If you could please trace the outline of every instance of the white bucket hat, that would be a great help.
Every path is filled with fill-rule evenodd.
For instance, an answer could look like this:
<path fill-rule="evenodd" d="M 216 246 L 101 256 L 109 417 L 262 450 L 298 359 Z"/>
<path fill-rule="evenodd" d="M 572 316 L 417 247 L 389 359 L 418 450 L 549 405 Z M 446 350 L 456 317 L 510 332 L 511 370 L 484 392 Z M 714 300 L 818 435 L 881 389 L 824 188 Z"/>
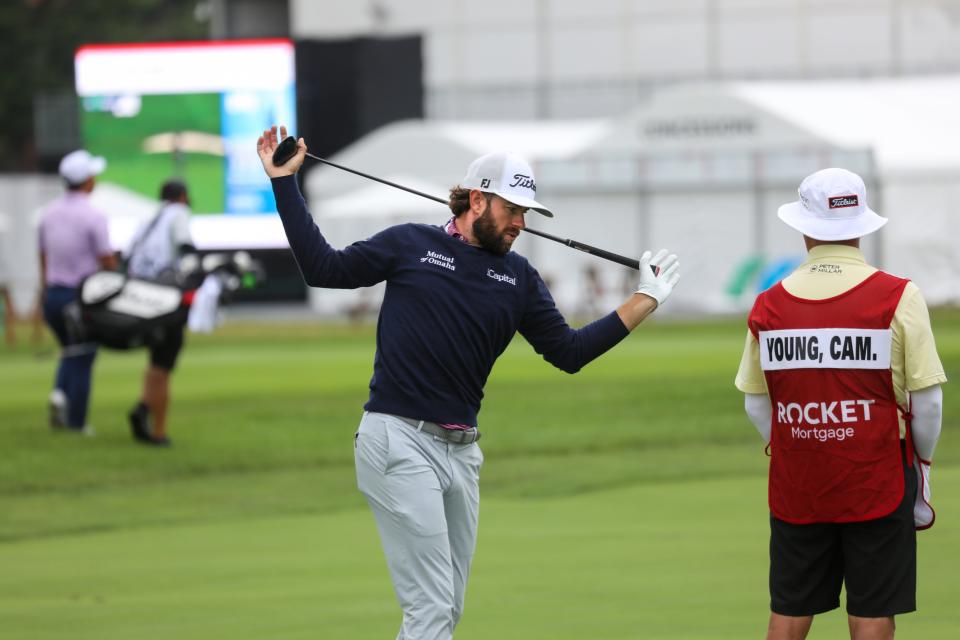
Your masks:
<path fill-rule="evenodd" d="M 495 152 L 480 157 L 471 163 L 461 184 L 464 188 L 473 189 L 495 194 L 516 205 L 534 210 L 548 217 L 553 217 L 553 213 L 535 200 L 536 192 L 536 183 L 530 165 L 518 155 L 507 152 Z"/>
<path fill-rule="evenodd" d="M 59 165 L 59 173 L 67 182 L 77 185 L 83 183 L 90 178 L 102 173 L 106 167 L 106 160 L 99 156 L 94 156 L 87 151 L 80 149 L 72 152 L 64 156 Z"/>
<path fill-rule="evenodd" d="M 888 221 L 867 206 L 864 181 L 857 174 L 841 168 L 828 168 L 809 175 L 802 182 L 798 190 L 800 200 L 780 206 L 777 216 L 791 227 L 811 238 L 824 241 L 860 238 L 881 228 Z"/>

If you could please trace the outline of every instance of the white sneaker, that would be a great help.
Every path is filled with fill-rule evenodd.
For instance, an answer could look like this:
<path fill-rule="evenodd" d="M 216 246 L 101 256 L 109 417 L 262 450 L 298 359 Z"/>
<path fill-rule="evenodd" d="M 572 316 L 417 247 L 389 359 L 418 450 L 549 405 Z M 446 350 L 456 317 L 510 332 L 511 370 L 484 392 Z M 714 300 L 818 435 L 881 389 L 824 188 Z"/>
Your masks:
<path fill-rule="evenodd" d="M 65 393 L 60 389 L 53 389 L 50 394 L 48 400 L 48 416 L 49 426 L 54 429 L 64 429 L 67 425 L 68 401 Z"/>

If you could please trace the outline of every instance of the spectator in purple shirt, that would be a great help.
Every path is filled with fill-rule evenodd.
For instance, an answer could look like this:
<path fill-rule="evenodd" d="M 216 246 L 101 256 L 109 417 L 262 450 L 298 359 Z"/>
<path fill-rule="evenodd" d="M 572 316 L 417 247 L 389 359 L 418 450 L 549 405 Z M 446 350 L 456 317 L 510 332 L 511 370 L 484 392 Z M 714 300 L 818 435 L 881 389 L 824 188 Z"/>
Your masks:
<path fill-rule="evenodd" d="M 59 166 L 59 172 L 66 185 L 66 194 L 48 207 L 41 220 L 39 230 L 43 310 L 45 319 L 61 344 L 61 353 L 53 390 L 49 396 L 50 426 L 92 436 L 92 430 L 86 423 L 93 364 L 96 353 L 96 344 L 80 342 L 68 332 L 64 309 L 78 298 L 78 286 L 84 278 L 101 269 L 116 269 L 117 261 L 109 242 L 106 217 L 89 203 L 89 195 L 94 188 L 95 178 L 107 167 L 104 158 L 93 156 L 86 150 L 78 150 L 64 156 Z"/>

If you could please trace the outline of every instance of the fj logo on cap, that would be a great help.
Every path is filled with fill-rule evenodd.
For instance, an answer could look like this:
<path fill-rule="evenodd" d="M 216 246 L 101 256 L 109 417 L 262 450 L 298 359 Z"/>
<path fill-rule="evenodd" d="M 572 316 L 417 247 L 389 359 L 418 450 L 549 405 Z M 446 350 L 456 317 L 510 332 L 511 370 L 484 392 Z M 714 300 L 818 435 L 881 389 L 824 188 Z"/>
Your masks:
<path fill-rule="evenodd" d="M 832 209 L 859 206 L 858 196 L 854 194 L 855 195 L 849 195 L 833 197 L 829 198 L 829 208 Z"/>
<path fill-rule="evenodd" d="M 483 178 L 481 181 L 481 189 L 484 188 L 488 188 L 490 185 L 491 181 L 487 178 Z"/>

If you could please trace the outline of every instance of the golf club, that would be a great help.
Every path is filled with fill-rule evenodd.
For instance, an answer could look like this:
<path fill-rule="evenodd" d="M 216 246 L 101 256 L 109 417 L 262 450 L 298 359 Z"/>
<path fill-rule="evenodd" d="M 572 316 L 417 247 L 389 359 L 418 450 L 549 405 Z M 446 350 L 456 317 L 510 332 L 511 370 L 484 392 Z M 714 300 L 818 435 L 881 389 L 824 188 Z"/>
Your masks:
<path fill-rule="evenodd" d="M 569 247 L 634 269 L 639 271 L 639 261 L 570 239 L 565 239 L 526 227 L 524 231 L 565 245 Z M 306 156 L 325 164 L 356 175 L 447 205 L 447 201 L 439 197 L 422 192 L 330 161 L 307 152 Z M 289 136 L 279 143 L 273 154 L 272 161 L 275 166 L 282 166 L 297 153 L 297 141 L 293 136 Z M 658 268 L 651 266 L 656 274 Z"/>

